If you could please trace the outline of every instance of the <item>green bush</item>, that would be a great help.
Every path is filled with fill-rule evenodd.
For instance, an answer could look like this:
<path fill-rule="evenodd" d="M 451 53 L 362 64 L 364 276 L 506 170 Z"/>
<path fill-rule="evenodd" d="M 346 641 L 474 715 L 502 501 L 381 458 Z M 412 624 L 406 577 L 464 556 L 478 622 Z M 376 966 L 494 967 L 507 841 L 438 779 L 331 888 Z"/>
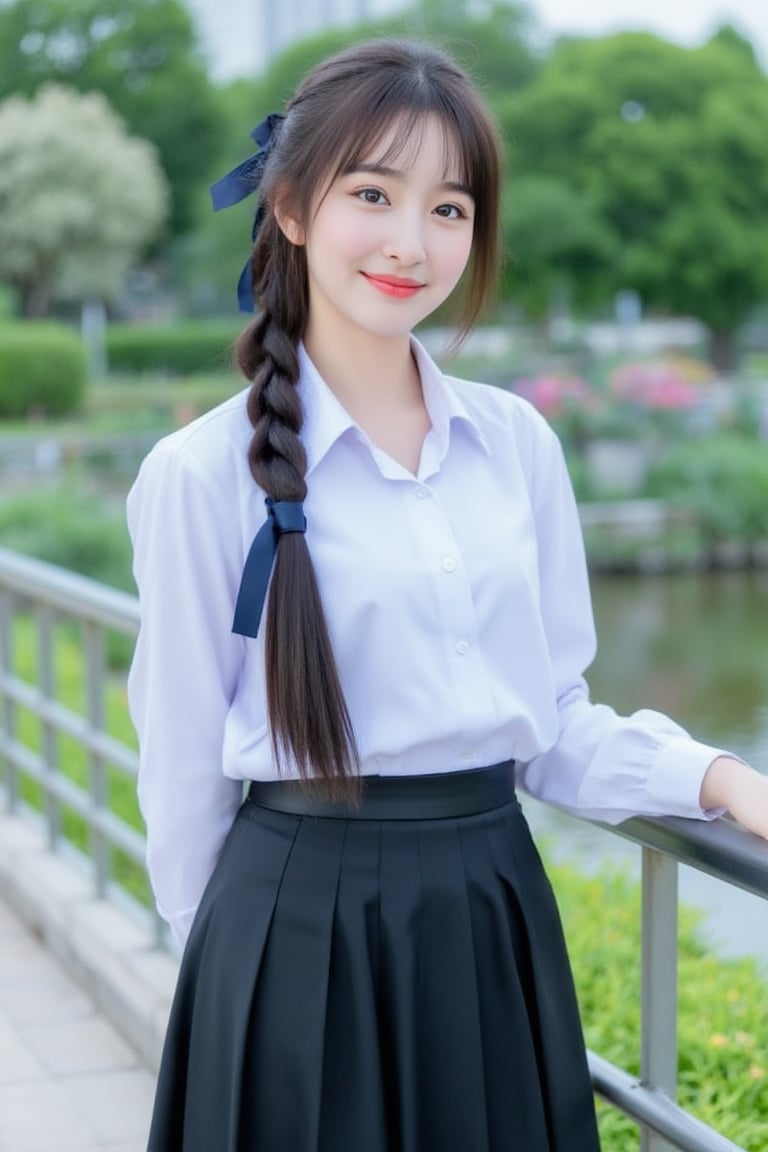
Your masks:
<path fill-rule="evenodd" d="M 699 933 L 700 913 L 682 906 L 678 940 L 679 1029 L 678 1040 L 678 1099 L 680 1104 L 704 1122 L 750 1152 L 762 1152 L 768 1145 L 768 1018 L 764 1010 L 768 991 L 764 971 L 753 958 L 719 960 L 703 946 Z M 639 1075 L 640 1037 L 640 888 L 620 870 L 607 868 L 595 877 L 584 876 L 563 863 L 547 866 L 563 918 L 588 1047 L 634 1075 Z M 602 1147 L 608 1152 L 638 1152 L 638 1130 L 627 1117 L 602 1102 L 598 1107 Z"/>
<path fill-rule="evenodd" d="M 131 573 L 131 551 L 124 515 L 94 495 L 91 491 L 69 484 L 61 489 L 43 488 L 0 502 L 0 545 L 76 572 L 125 591 L 135 591 Z"/>
<path fill-rule="evenodd" d="M 108 504 L 86 488 L 69 484 L 59 489 L 43 488 L 0 502 L 0 545 L 80 574 L 129 593 L 136 593 L 131 570 L 131 548 L 123 511 Z M 133 647 L 133 638 L 116 632 L 107 632 L 107 657 L 111 668 L 124 668 L 129 662 Z"/>
<path fill-rule="evenodd" d="M 5 321 L 13 318 L 16 312 L 17 300 L 17 295 L 13 289 L 7 284 L 0 284 L 0 319 Z"/>
<path fill-rule="evenodd" d="M 664 499 L 693 513 L 705 542 L 735 541 L 752 542 L 768 538 L 768 446 L 763 442 L 740 436 L 716 436 L 679 444 L 670 450 L 649 472 L 647 479 L 647 495 Z"/>
<path fill-rule="evenodd" d="M 139 374 L 150 372 L 159 372 L 171 375 L 210 373 L 231 371 L 233 359 L 233 345 L 243 326 L 243 322 L 221 321 L 193 322 L 162 326 L 112 324 L 107 331 L 107 358 L 110 372 Z"/>
<path fill-rule="evenodd" d="M 62 325 L 48 323 L 27 322 L 0 325 L 0 419 L 16 419 L 34 416 L 55 417 L 69 414 L 78 410 L 84 397 L 87 380 L 87 362 L 85 350 L 77 332 Z"/>

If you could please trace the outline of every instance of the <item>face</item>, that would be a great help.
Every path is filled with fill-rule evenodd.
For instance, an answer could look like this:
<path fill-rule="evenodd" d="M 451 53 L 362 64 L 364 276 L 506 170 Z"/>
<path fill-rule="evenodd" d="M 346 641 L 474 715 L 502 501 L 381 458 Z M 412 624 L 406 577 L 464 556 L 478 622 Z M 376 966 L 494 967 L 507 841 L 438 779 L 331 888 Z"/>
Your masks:
<path fill-rule="evenodd" d="M 430 117 L 416 136 L 391 158 L 387 153 L 397 137 L 397 125 L 379 144 L 374 155 L 366 156 L 355 169 L 337 176 L 319 202 L 306 231 L 288 223 L 282 226 L 291 241 L 305 244 L 309 279 L 310 329 L 335 342 L 354 330 L 378 337 L 404 337 L 451 294 L 467 264 L 473 237 L 474 200 L 460 180 L 458 161 L 451 158 L 444 131 L 437 118 Z"/>

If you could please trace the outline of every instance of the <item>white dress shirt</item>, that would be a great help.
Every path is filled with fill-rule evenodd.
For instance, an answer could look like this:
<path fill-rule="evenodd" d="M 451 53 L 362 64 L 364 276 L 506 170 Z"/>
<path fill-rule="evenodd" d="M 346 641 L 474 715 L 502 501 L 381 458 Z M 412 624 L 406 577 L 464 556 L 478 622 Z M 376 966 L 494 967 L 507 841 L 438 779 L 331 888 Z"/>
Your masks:
<path fill-rule="evenodd" d="M 431 423 L 415 476 L 373 444 L 328 388 L 302 348 L 299 389 L 306 416 L 302 436 L 308 454 L 307 540 L 317 575 L 340 676 L 366 775 L 434 773 L 517 760 L 519 784 L 538 797 L 615 822 L 632 814 L 673 814 L 703 818 L 698 796 L 704 772 L 719 750 L 697 743 L 667 717 L 647 710 L 622 719 L 611 708 L 590 703 L 583 674 L 595 656 L 595 636 L 579 520 L 559 441 L 540 415 L 524 400 L 498 389 L 445 376 L 416 341 L 412 342 Z M 129 680 L 129 701 L 140 744 L 139 800 L 147 826 L 149 871 L 160 911 L 182 944 L 243 794 L 243 780 L 276 778 L 265 706 L 263 627 L 255 640 L 231 633 L 232 618 L 245 558 L 266 513 L 263 494 L 250 475 L 246 453 L 251 434 L 244 391 L 158 443 L 146 458 L 127 501 L 142 622 Z"/>

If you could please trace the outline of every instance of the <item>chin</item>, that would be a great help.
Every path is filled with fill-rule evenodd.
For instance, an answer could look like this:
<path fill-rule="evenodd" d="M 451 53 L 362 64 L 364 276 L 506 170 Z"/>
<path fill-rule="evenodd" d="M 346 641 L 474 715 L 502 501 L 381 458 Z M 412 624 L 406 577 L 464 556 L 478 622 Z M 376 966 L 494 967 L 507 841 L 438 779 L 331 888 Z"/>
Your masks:
<path fill-rule="evenodd" d="M 403 311 L 402 315 L 395 315 L 374 321 L 363 326 L 370 334 L 385 338 L 395 338 L 410 335 L 414 328 L 425 321 L 433 313 L 434 308 L 416 313 Z"/>

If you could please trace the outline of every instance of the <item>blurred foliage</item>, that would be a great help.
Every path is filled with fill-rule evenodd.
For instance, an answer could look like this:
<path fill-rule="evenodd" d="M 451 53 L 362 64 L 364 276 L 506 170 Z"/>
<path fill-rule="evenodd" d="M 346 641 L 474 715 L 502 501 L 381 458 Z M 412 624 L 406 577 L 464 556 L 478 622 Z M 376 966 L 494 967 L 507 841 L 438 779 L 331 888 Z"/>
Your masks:
<path fill-rule="evenodd" d="M 32 99 L 9 97 L 0 104 L 0 277 L 17 289 L 23 314 L 30 316 L 46 315 L 52 301 L 114 297 L 120 290 L 129 269 L 166 220 L 168 189 L 153 145 L 126 135 L 123 124 L 100 93 L 84 93 L 52 83 L 40 89 Z"/>
<path fill-rule="evenodd" d="M 220 132 L 218 107 L 190 15 L 182 0 L 5 0 L 0 5 L 0 99 L 11 94 L 33 95 L 45 82 L 56 81 L 83 91 L 101 91 L 134 133 L 156 144 L 172 189 L 172 224 L 174 232 L 184 231 L 192 223 L 193 205 L 208 162 L 218 151 Z"/>
<path fill-rule="evenodd" d="M 54 488 L 46 486 L 4 499 L 0 504 L 0 544 L 6 547 L 129 592 L 135 591 L 131 570 L 131 549 L 122 507 L 119 511 L 83 483 L 67 483 Z"/>
<path fill-rule="evenodd" d="M 732 335 L 768 291 L 768 84 L 749 47 L 737 35 L 726 30 L 698 49 L 684 49 L 644 33 L 627 33 L 596 40 L 564 40 L 557 44 L 535 79 L 523 92 L 506 97 L 498 107 L 511 147 L 511 180 L 505 207 L 507 238 L 514 255 L 506 292 L 517 295 L 531 313 L 540 310 L 552 277 L 561 276 L 577 306 L 589 307 L 628 286 L 638 291 L 647 308 L 698 317 L 714 331 L 714 357 L 727 367 L 732 363 Z"/>
<path fill-rule="evenodd" d="M 0 324 L 0 420 L 36 417 L 58 417 L 78 411 L 84 398 L 87 381 L 87 365 L 84 347 L 77 333 L 65 326 L 50 323 Z"/>
<path fill-rule="evenodd" d="M 666 452 L 661 460 L 651 468 L 646 483 L 648 494 L 691 512 L 706 544 L 735 540 L 749 542 L 768 539 L 768 454 L 765 443 L 734 435 L 712 437 L 677 444 Z"/>
<path fill-rule="evenodd" d="M 16 315 L 18 303 L 18 299 L 17 292 L 10 285 L 6 284 L 0 283 L 0 322 L 9 320 Z"/>
<path fill-rule="evenodd" d="M 234 372 L 233 352 L 234 344 L 243 325 L 237 321 L 213 320 L 204 322 L 146 326 L 123 324 L 110 325 L 107 332 L 107 357 L 110 371 L 120 373 L 166 373 L 170 375 L 225 372 Z"/>
<path fill-rule="evenodd" d="M 617 258 L 618 241 L 602 217 L 599 202 L 592 191 L 575 189 L 561 176 L 538 174 L 515 162 L 514 143 L 511 174 L 502 193 L 502 226 L 506 241 L 507 256 L 501 294 L 520 303 L 529 318 L 535 320 L 546 318 L 552 307 L 553 300 L 566 284 L 570 287 L 576 269 L 579 277 L 576 301 L 580 307 L 599 306 L 605 302 L 608 281 Z"/>
<path fill-rule="evenodd" d="M 154 268 L 155 297 L 168 286 L 183 310 L 194 315 L 235 312 L 235 283 L 248 253 L 252 202 L 213 218 L 206 185 L 250 151 L 249 131 L 268 111 L 280 110 L 308 69 L 339 47 L 379 34 L 423 36 L 449 50 L 475 79 L 499 120 L 507 153 L 507 184 L 502 208 L 506 254 L 501 299 L 539 324 L 559 305 L 581 314 L 611 311 L 617 291 L 637 290 L 646 312 L 696 316 L 712 330 L 712 355 L 720 369 L 733 366 L 735 332 L 768 294 L 768 86 L 751 44 L 727 24 L 703 47 L 687 49 L 646 34 L 630 33 L 590 39 L 562 39 L 548 47 L 527 5 L 501 0 L 419 0 L 397 15 L 353 27 L 332 28 L 288 47 L 262 75 L 213 87 L 182 0 L 7 0 L 0 4 L 0 94 L 34 92 L 46 79 L 103 91 L 134 132 L 156 142 L 173 190 L 172 242 Z"/>

